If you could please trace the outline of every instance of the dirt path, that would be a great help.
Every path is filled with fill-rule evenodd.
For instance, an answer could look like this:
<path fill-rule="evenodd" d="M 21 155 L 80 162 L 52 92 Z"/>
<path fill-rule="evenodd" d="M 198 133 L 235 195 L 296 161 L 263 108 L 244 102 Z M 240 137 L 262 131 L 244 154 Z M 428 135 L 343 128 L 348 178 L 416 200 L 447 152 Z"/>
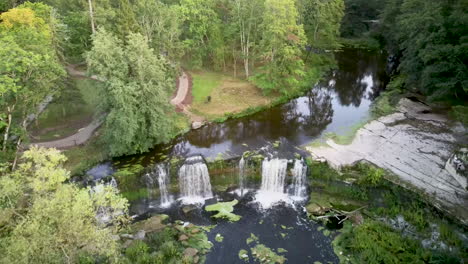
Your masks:
<path fill-rule="evenodd" d="M 192 97 L 191 93 L 192 89 L 192 80 L 190 74 L 189 76 L 184 70 L 179 78 L 177 83 L 178 87 L 175 97 L 171 100 L 171 104 L 175 105 L 178 110 L 182 112 L 188 116 L 192 124 L 192 128 L 199 128 L 204 124 L 205 120 L 204 118 L 195 114 L 190 111 L 190 105 L 192 101 Z"/>
<path fill-rule="evenodd" d="M 65 149 L 84 144 L 86 142 L 93 136 L 95 130 L 100 127 L 103 121 L 103 118 L 99 118 L 93 121 L 86 126 L 78 130 L 78 132 L 68 137 L 62 139 L 50 141 L 42 142 L 31 143 L 30 146 L 37 146 L 49 148 Z M 85 72 L 77 70 L 76 68 L 80 64 L 73 64 L 66 67 L 68 74 L 73 77 L 84 78 L 91 79 L 97 81 L 104 81 L 96 76 L 87 76 Z"/>
<path fill-rule="evenodd" d="M 81 64 L 70 64 L 66 66 L 66 69 L 69 75 L 73 77 L 84 78 L 93 79 L 91 80 L 100 81 L 105 81 L 102 79 L 95 75 L 89 76 L 86 75 L 86 72 L 75 69 Z"/>
<path fill-rule="evenodd" d="M 95 130 L 101 126 L 103 120 L 99 119 L 92 122 L 88 125 L 78 130 L 78 132 L 68 137 L 62 139 L 51 141 L 29 144 L 32 146 L 44 147 L 49 148 L 65 149 L 79 145 L 81 145 L 88 141 L 93 135 Z"/>
<path fill-rule="evenodd" d="M 205 120 L 201 117 L 194 114 L 190 111 L 191 95 L 191 84 L 192 86 L 190 76 L 184 71 L 178 80 L 178 87 L 176 95 L 171 101 L 171 104 L 175 105 L 177 109 L 187 115 L 190 119 L 192 123 L 192 127 L 196 128 L 202 126 Z M 30 146 L 37 146 L 50 148 L 65 149 L 79 145 L 81 145 L 88 141 L 93 135 L 95 130 L 100 127 L 104 118 L 100 118 L 92 122 L 86 126 L 78 130 L 78 132 L 68 137 L 61 139 L 52 141 L 32 143 Z M 82 78 L 87 78 L 98 81 L 102 81 L 103 80 L 96 76 L 87 76 L 85 72 L 76 69 L 77 65 L 68 65 L 67 70 L 70 76 Z"/>

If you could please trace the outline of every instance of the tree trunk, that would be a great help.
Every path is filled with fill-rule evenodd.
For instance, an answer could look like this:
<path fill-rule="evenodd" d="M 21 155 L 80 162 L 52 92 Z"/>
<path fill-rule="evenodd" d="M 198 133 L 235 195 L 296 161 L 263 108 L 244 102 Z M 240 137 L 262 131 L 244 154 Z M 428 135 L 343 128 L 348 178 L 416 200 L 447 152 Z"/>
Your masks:
<path fill-rule="evenodd" d="M 237 75 L 237 60 L 235 52 L 235 47 L 233 46 L 232 54 L 234 63 L 234 76 L 236 79 Z"/>
<path fill-rule="evenodd" d="M 21 139 L 20 137 L 17 142 L 15 156 L 14 160 L 12 164 L 12 168 L 11 169 L 12 171 L 15 170 L 17 164 L 18 156 L 19 149 L 21 145 L 22 140 Z"/>
<path fill-rule="evenodd" d="M 12 113 L 14 109 L 15 106 L 9 107 L 8 105 L 7 109 L 8 113 L 8 121 L 7 126 L 5 130 L 3 143 L 2 150 L 4 152 L 6 151 L 7 143 L 9 136 L 9 132 L 11 127 L 12 119 Z"/>
<path fill-rule="evenodd" d="M 94 18 L 92 3 L 92 0 L 88 0 L 89 8 L 90 19 L 92 32 L 93 36 L 96 32 Z"/>

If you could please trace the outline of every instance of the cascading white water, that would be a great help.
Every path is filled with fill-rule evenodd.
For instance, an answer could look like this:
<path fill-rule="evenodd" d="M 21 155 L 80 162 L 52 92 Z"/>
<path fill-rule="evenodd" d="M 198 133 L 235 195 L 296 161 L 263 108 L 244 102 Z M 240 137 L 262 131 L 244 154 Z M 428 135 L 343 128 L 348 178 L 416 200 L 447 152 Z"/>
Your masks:
<path fill-rule="evenodd" d="M 293 180 L 293 189 L 292 191 L 293 199 L 297 200 L 301 200 L 307 197 L 306 192 L 306 180 L 307 166 L 301 158 L 301 160 L 297 159 L 296 159 L 292 170 Z"/>
<path fill-rule="evenodd" d="M 284 185 L 287 172 L 287 167 L 288 161 L 285 159 L 280 159 L 276 158 L 271 160 L 264 159 L 262 163 L 262 179 L 261 190 L 263 191 L 283 193 L 284 191 Z"/>
<path fill-rule="evenodd" d="M 161 206 L 163 206 L 163 207 L 168 205 L 172 202 L 167 187 L 169 183 L 169 174 L 168 172 L 162 164 L 159 164 L 156 169 L 158 177 L 158 182 L 160 191 L 161 201 Z"/>
<path fill-rule="evenodd" d="M 243 156 L 239 162 L 239 182 L 240 196 L 243 196 L 244 192 L 245 184 L 245 161 Z"/>
<path fill-rule="evenodd" d="M 287 172 L 287 168 L 288 160 L 275 158 L 270 160 L 264 159 L 262 163 L 262 182 L 260 190 L 256 193 L 256 201 L 260 204 L 263 209 L 267 209 L 271 207 L 281 201 L 286 202 L 290 202 L 290 200 L 285 192 L 285 181 Z"/>
<path fill-rule="evenodd" d="M 199 156 L 194 156 L 186 159 L 185 163 L 181 167 L 179 170 L 179 184 L 181 195 L 181 199 L 183 203 L 193 204 L 194 203 L 203 203 L 205 199 L 209 198 L 213 196 L 211 188 L 209 173 L 203 157 Z"/>
<path fill-rule="evenodd" d="M 162 164 L 157 164 L 152 172 L 145 174 L 144 178 L 151 198 L 155 197 L 154 190 L 156 187 L 156 182 L 158 183 L 160 192 L 160 203 L 161 207 L 166 207 L 170 205 L 173 201 L 171 196 L 168 191 L 169 179 L 169 174 L 167 168 Z"/>

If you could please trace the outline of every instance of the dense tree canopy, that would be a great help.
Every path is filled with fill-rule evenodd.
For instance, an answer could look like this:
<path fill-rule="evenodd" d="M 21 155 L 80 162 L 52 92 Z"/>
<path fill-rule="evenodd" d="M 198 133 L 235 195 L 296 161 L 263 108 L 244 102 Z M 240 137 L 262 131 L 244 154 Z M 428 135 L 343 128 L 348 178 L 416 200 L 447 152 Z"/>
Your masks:
<path fill-rule="evenodd" d="M 253 79 L 258 86 L 268 92 L 278 90 L 286 94 L 299 86 L 299 79 L 304 76 L 304 64 L 301 58 L 301 54 L 302 50 L 305 46 L 305 38 L 303 26 L 298 24 L 298 13 L 293 0 L 265 0 L 265 10 L 263 14 L 263 22 L 261 26 L 262 34 L 262 39 L 260 45 L 261 55 L 264 65 Z"/>
<path fill-rule="evenodd" d="M 121 222 L 126 220 L 127 201 L 116 194 L 117 190 L 110 186 L 103 186 L 99 189 L 82 189 L 70 183 L 66 183 L 71 175 L 61 165 L 67 159 L 55 149 L 38 149 L 34 148 L 24 153 L 21 164 L 18 169 L 11 173 L 3 173 L 0 177 L 0 226 L 4 232 L 0 232 L 0 253 L 2 257 L 2 263 L 77 263 L 79 258 L 84 255 L 90 255 L 116 258 L 118 254 L 118 243 L 112 237 Z M 97 218 L 98 213 L 108 211 L 115 226 L 107 229 Z"/>
<path fill-rule="evenodd" d="M 174 79 L 168 72 L 169 64 L 161 55 L 155 54 L 153 49 L 149 47 L 147 39 L 137 32 L 129 34 L 125 43 L 112 34 L 104 30 L 99 30 L 94 37 L 92 50 L 87 54 L 87 61 L 91 72 L 104 79 L 105 85 L 103 100 L 101 106 L 102 110 L 107 113 L 104 138 L 112 155 L 121 155 L 146 151 L 157 143 L 168 141 L 173 130 L 173 108 L 169 103 L 170 95 L 174 88 Z"/>
<path fill-rule="evenodd" d="M 393 52 L 401 55 L 400 74 L 405 77 L 406 87 L 415 91 L 419 91 L 428 96 L 432 100 L 453 99 L 462 101 L 468 99 L 468 1 L 464 0 L 448 1 L 396 0 L 389 0 L 382 16 L 382 29 L 383 35 Z"/>
<path fill-rule="evenodd" d="M 31 114 L 47 95 L 54 94 L 58 89 L 57 85 L 65 73 L 59 61 L 57 54 L 57 32 L 55 31 L 57 22 L 53 15 L 51 8 L 41 3 L 26 3 L 1 14 L 0 15 L 0 64 L 0 104 L 1 110 L 0 127 L 3 131 L 3 152 L 9 146 L 10 133 L 17 127 L 25 128 L 26 117 Z"/>

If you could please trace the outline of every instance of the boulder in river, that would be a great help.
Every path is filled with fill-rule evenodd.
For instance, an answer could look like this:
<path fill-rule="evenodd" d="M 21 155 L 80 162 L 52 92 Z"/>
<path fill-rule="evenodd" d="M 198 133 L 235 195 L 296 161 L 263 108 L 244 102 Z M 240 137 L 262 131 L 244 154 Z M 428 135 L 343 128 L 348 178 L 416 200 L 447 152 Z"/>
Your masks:
<path fill-rule="evenodd" d="M 204 124 L 204 122 L 200 122 L 196 121 L 192 123 L 192 129 L 196 130 L 197 129 L 201 128 Z"/>

